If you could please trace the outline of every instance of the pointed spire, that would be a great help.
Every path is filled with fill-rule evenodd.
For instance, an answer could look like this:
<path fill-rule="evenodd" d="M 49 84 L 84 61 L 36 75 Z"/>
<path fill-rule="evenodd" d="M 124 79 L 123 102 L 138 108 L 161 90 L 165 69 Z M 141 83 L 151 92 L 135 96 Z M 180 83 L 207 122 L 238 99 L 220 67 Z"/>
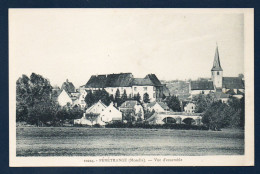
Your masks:
<path fill-rule="evenodd" d="M 219 54 L 218 50 L 218 46 L 216 46 L 215 56 L 214 59 L 213 66 L 211 70 L 212 71 L 223 71 L 223 70 L 220 64 Z"/>

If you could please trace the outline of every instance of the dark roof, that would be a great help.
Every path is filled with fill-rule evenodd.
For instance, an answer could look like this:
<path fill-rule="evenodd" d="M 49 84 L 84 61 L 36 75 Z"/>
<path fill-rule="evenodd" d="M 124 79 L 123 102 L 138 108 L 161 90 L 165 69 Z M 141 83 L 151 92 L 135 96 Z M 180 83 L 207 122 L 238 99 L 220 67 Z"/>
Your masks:
<path fill-rule="evenodd" d="M 132 85 L 137 86 L 154 86 L 154 85 L 150 79 L 140 78 L 134 78 L 132 84 Z"/>
<path fill-rule="evenodd" d="M 243 82 L 242 78 L 238 77 L 223 77 L 223 88 L 230 89 L 244 89 L 244 80 Z"/>
<path fill-rule="evenodd" d="M 85 87 L 88 88 L 96 88 L 115 87 L 130 87 L 134 85 L 139 86 L 162 86 L 162 85 L 156 76 L 157 75 L 151 74 L 148 75 L 144 78 L 134 78 L 132 74 L 133 73 L 119 73 L 121 74 L 117 74 L 99 75 L 92 75 L 88 82 L 86 83 Z"/>
<path fill-rule="evenodd" d="M 191 88 L 191 90 L 214 90 L 213 82 L 211 81 L 192 81 L 190 82 Z"/>
<path fill-rule="evenodd" d="M 63 83 L 61 87 L 61 92 L 63 89 L 68 93 L 76 92 L 75 91 L 75 87 L 71 81 L 70 83 L 67 79 L 66 82 Z"/>
<path fill-rule="evenodd" d="M 222 92 L 215 92 L 214 94 L 217 99 L 229 98 L 230 95 L 228 94 L 226 94 Z"/>
<path fill-rule="evenodd" d="M 121 104 L 120 108 L 134 108 L 136 104 L 137 105 L 141 105 L 140 104 L 138 101 L 134 100 L 127 100 L 129 101 L 125 101 L 125 102 Z"/>
<path fill-rule="evenodd" d="M 213 71 L 223 71 L 222 66 L 221 68 L 219 56 L 218 47 L 216 47 L 215 55 L 212 69 L 210 70 Z"/>
<path fill-rule="evenodd" d="M 131 84 L 133 80 L 133 75 L 130 73 L 121 73 L 119 74 L 98 75 L 92 75 L 91 77 L 85 86 L 85 87 L 90 88 L 97 88 L 114 87 L 126 87 L 131 86 Z"/>
<path fill-rule="evenodd" d="M 145 76 L 145 79 L 150 79 L 155 86 L 162 86 L 161 82 L 159 80 L 155 74 L 149 74 Z"/>
<path fill-rule="evenodd" d="M 106 87 L 127 87 L 131 86 L 132 80 L 133 82 L 133 77 L 132 73 L 122 73 L 118 74 L 111 74 L 107 75 Z"/>

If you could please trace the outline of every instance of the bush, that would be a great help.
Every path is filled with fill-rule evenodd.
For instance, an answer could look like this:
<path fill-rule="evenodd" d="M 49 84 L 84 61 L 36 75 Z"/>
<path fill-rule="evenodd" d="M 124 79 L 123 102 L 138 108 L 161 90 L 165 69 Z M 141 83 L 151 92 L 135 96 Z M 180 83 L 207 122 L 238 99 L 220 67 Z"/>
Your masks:
<path fill-rule="evenodd" d="M 130 123 L 112 123 L 105 126 L 107 128 L 135 128 L 152 129 L 173 129 L 190 130 L 207 130 L 209 129 L 205 126 L 201 125 L 195 125 L 177 124 L 170 124 L 156 125 L 158 124 L 152 125 L 145 122 L 143 123 L 138 123 L 134 124 Z"/>

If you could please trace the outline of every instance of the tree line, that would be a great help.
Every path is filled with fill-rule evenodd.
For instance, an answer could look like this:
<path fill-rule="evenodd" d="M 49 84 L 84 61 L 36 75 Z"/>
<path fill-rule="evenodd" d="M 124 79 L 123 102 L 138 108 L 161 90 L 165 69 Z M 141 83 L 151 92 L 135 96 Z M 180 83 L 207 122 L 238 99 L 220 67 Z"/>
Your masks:
<path fill-rule="evenodd" d="M 36 125 L 61 125 L 67 120 L 76 119 L 82 117 L 83 111 L 79 107 L 75 106 L 73 107 L 69 105 L 62 107 L 57 103 L 55 93 L 52 89 L 53 89 L 48 79 L 45 78 L 38 74 L 32 73 L 29 77 L 23 74 L 16 82 L 16 121 L 22 122 L 23 121 L 29 124 Z"/>
<path fill-rule="evenodd" d="M 245 120 L 245 103 L 244 96 L 240 99 L 234 97 L 230 97 L 226 103 L 222 102 L 221 101 L 216 99 L 213 94 L 210 94 L 204 95 L 201 94 L 193 98 L 196 107 L 195 110 L 196 113 L 203 113 L 202 121 L 204 125 L 206 125 L 209 129 L 214 130 L 221 130 L 221 128 L 244 128 Z"/>

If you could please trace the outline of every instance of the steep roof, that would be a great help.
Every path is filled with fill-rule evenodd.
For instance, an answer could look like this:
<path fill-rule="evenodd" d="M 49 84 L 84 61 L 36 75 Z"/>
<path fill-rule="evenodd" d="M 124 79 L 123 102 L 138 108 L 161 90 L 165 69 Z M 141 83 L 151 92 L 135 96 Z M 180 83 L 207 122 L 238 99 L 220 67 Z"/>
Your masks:
<path fill-rule="evenodd" d="M 214 90 L 213 82 L 211 81 L 192 81 L 190 82 L 191 88 L 191 90 Z"/>
<path fill-rule="evenodd" d="M 154 86 L 153 82 L 149 79 L 143 78 L 134 78 L 132 84 L 132 85 L 137 86 Z"/>
<path fill-rule="evenodd" d="M 61 90 L 65 89 L 64 90 L 69 93 L 75 92 L 75 87 L 71 81 L 70 83 L 67 79 L 66 82 L 63 83 L 61 89 Z"/>
<path fill-rule="evenodd" d="M 102 88 L 106 87 L 106 75 L 92 75 L 91 77 L 85 86 L 85 87 L 92 88 Z"/>
<path fill-rule="evenodd" d="M 230 89 L 244 89 L 244 80 L 243 82 L 242 78 L 238 77 L 223 77 L 223 83 L 222 81 L 223 85 L 222 84 L 223 88 Z"/>
<path fill-rule="evenodd" d="M 106 87 L 127 87 L 131 86 L 132 80 L 133 82 L 133 77 L 132 73 L 122 73 L 118 74 L 111 74 L 107 75 Z"/>
<path fill-rule="evenodd" d="M 159 80 L 155 74 L 149 74 L 145 76 L 145 79 L 150 79 L 155 86 L 162 86 L 161 82 Z"/>
<path fill-rule="evenodd" d="M 156 76 L 157 75 L 152 74 L 148 74 L 145 78 L 134 78 L 132 74 L 133 73 L 119 73 L 121 74 L 117 74 L 99 75 L 92 75 L 88 82 L 86 83 L 85 87 L 88 88 L 96 88 L 115 87 L 130 87 L 134 85 L 139 86 L 162 86 L 162 85 Z"/>
<path fill-rule="evenodd" d="M 132 80 L 133 82 L 133 77 L 132 73 L 121 73 L 119 74 L 98 75 L 92 75 L 88 82 L 86 83 L 85 87 L 90 88 L 97 88 L 114 87 L 126 87 L 131 86 Z"/>
<path fill-rule="evenodd" d="M 212 69 L 210 70 L 213 71 L 223 71 L 222 67 L 221 66 L 219 56 L 218 47 L 216 47 L 215 55 Z"/>

